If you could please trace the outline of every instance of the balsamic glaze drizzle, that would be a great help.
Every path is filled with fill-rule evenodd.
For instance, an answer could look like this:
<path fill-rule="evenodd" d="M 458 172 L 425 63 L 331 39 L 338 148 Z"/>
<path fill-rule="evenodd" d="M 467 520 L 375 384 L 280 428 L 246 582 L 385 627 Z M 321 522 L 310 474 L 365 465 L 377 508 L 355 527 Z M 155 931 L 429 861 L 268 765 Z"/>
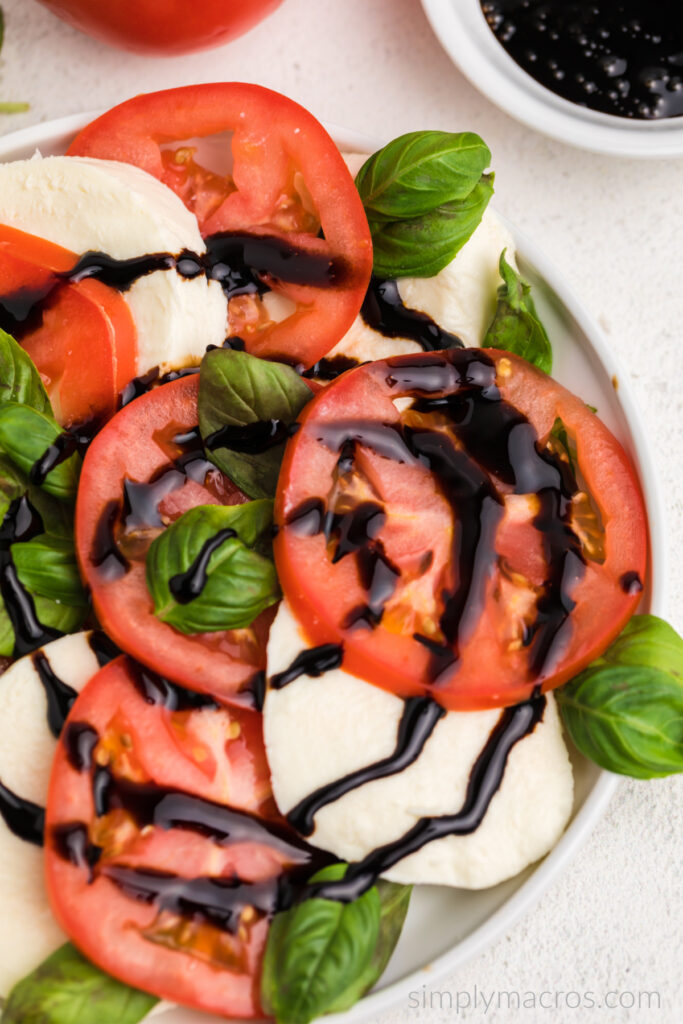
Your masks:
<path fill-rule="evenodd" d="M 200 596 L 208 580 L 208 566 L 212 556 L 222 545 L 226 540 L 236 537 L 236 532 L 230 528 L 224 528 L 206 540 L 197 556 L 187 570 L 172 576 L 169 580 L 169 590 L 179 604 L 186 604 Z"/>
<path fill-rule="evenodd" d="M 48 726 L 54 737 L 58 738 L 61 733 L 69 713 L 77 697 L 77 692 L 60 678 L 53 670 L 48 658 L 42 650 L 37 650 L 30 656 L 36 672 L 44 689 L 47 701 L 47 716 Z"/>
<path fill-rule="evenodd" d="M 323 806 L 336 801 L 355 788 L 376 780 L 400 773 L 416 761 L 438 722 L 445 713 L 445 709 L 430 698 L 414 697 L 405 700 L 403 713 L 398 725 L 395 749 L 391 755 L 373 764 L 348 774 L 342 778 L 319 788 L 301 801 L 287 813 L 287 819 L 294 828 L 303 835 L 309 836 L 313 833 L 315 815 Z"/>
<path fill-rule="evenodd" d="M 287 423 L 279 419 L 269 419 L 240 426 L 232 425 L 226 425 L 207 436 L 204 443 L 206 448 L 210 451 L 225 448 L 238 452 L 252 455 L 261 454 L 284 443 L 299 428 L 297 423 Z"/>
<path fill-rule="evenodd" d="M 83 439 L 68 431 L 63 431 L 45 451 L 41 457 L 34 463 L 29 472 L 29 479 L 35 486 L 42 486 L 51 471 L 69 458 L 83 447 Z"/>
<path fill-rule="evenodd" d="M 636 571 L 632 571 L 623 574 L 619 581 L 622 591 L 629 595 L 637 594 L 642 592 L 644 588 L 643 583 L 639 575 Z"/>
<path fill-rule="evenodd" d="M 382 279 L 372 276 L 361 310 L 361 317 L 369 327 L 387 337 L 408 339 L 417 343 L 426 351 L 440 350 L 463 346 L 462 339 L 446 331 L 425 313 L 406 307 L 400 297 L 397 281 L 392 279 Z"/>
<path fill-rule="evenodd" d="M 343 648 L 341 644 L 329 643 L 304 650 L 298 655 L 287 669 L 273 675 L 268 682 L 271 689 L 281 689 L 303 675 L 318 678 L 326 672 L 340 667 L 343 660 Z"/>
<path fill-rule="evenodd" d="M 99 629 L 92 630 L 88 638 L 88 643 L 96 657 L 99 666 L 103 667 L 122 653 L 118 647 L 108 636 L 103 630 Z"/>
<path fill-rule="evenodd" d="M 44 842 L 45 810 L 34 803 L 16 795 L 0 781 L 0 813 L 10 831 L 17 837 L 38 846 L 42 846 Z"/>
<path fill-rule="evenodd" d="M 63 635 L 59 630 L 43 625 L 38 619 L 33 598 L 19 578 L 12 557 L 11 544 L 28 541 L 44 532 L 43 522 L 38 512 L 25 495 L 12 501 L 0 526 L 0 593 L 14 632 L 15 639 L 13 657 L 18 658 Z"/>
<path fill-rule="evenodd" d="M 227 298 L 245 294 L 263 294 L 270 290 L 270 281 L 277 280 L 293 284 L 320 287 L 342 284 L 353 270 L 342 259 L 335 259 L 297 247 L 277 236 L 224 232 L 206 238 L 206 253 L 198 254 L 185 250 L 175 255 L 168 252 L 152 253 L 128 259 L 116 259 L 102 252 L 89 251 L 81 255 L 71 270 L 53 275 L 43 287 L 34 290 L 23 288 L 12 294 L 0 296 L 0 326 L 18 339 L 40 325 L 44 309 L 63 286 L 94 278 L 121 292 L 127 291 L 141 278 L 158 271 L 176 271 L 182 278 L 193 279 L 203 274 L 210 280 L 219 282 Z M 133 381 L 124 392 L 123 404 L 140 394 Z"/>
<path fill-rule="evenodd" d="M 280 908 L 280 878 L 257 883 L 246 883 L 236 878 L 222 877 L 206 877 L 188 878 L 147 868 L 135 868 L 117 864 L 104 864 L 97 874 L 108 879 L 130 898 L 191 919 L 200 918 L 229 933 L 235 933 L 239 927 L 242 913 L 246 907 L 252 907 L 262 915 L 271 916 Z"/>
<path fill-rule="evenodd" d="M 372 886 L 379 877 L 402 859 L 423 848 L 427 843 L 452 835 L 465 835 L 473 832 L 479 827 L 502 780 L 509 754 L 516 743 L 532 733 L 537 723 L 542 720 L 546 702 L 545 697 L 541 696 L 503 710 L 497 724 L 472 768 L 463 805 L 455 814 L 420 818 L 409 831 L 398 839 L 374 850 L 361 861 L 349 865 L 345 877 L 339 881 L 318 883 L 307 887 L 306 896 L 349 902 L 355 900 Z"/>

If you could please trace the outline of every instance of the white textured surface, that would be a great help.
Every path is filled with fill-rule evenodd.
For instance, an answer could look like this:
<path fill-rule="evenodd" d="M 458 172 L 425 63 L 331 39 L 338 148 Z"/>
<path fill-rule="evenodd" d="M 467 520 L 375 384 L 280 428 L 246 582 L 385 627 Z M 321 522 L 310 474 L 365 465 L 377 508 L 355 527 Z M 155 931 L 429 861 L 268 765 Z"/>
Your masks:
<path fill-rule="evenodd" d="M 477 93 L 453 67 L 435 39 L 416 0 L 287 0 L 271 19 L 244 38 L 214 52 L 166 61 L 130 56 L 92 42 L 62 24 L 31 0 L 2 0 L 8 26 L 0 67 L 0 99 L 29 100 L 29 114 L 0 118 L 0 133 L 70 112 L 110 105 L 138 92 L 198 81 L 253 80 L 284 92 L 310 108 L 318 117 L 381 137 L 422 128 L 478 131 L 490 146 L 497 175 L 495 206 L 544 249 L 607 331 L 609 341 L 633 380 L 636 396 L 651 436 L 667 504 L 670 552 L 670 618 L 680 631 L 683 624 L 683 503 L 681 329 L 683 322 L 683 160 L 644 162 L 595 156 L 562 146 L 519 126 Z M 534 909 L 508 935 L 430 991 L 426 989 L 375 1020 L 374 1024 L 442 1024 L 459 1020 L 513 1024 L 593 1022 L 676 1024 L 683 1016 L 681 933 L 682 788 L 680 779 L 643 783 L 625 781 L 592 838 Z M 572 1009 L 576 994 L 590 993 L 599 1005 L 613 989 L 623 993 L 623 1008 Z M 535 993 L 536 1008 L 516 1009 L 512 993 Z M 659 992 L 660 1008 L 648 1008 L 639 991 Z M 477 985 L 477 1008 L 470 1008 Z"/>

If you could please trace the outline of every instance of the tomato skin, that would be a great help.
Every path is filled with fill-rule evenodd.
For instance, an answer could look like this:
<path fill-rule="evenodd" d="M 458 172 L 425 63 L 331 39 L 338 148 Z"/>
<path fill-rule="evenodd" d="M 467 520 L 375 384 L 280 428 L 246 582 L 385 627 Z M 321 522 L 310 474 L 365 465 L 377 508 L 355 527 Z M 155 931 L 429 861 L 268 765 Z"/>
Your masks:
<path fill-rule="evenodd" d="M 430 684 L 428 650 L 412 638 L 415 631 L 425 635 L 426 629 L 410 621 L 403 629 L 386 625 L 386 615 L 375 629 L 345 629 L 344 619 L 368 599 L 352 557 L 331 563 L 322 534 L 304 535 L 285 525 L 303 502 L 318 497 L 325 502 L 338 456 L 319 441 L 326 424 L 342 419 L 392 425 L 401 418 L 391 399 L 402 396 L 400 388 L 386 386 L 392 370 L 382 361 L 346 372 L 310 403 L 301 415 L 301 428 L 287 446 L 280 477 L 274 517 L 279 530 L 273 548 L 283 591 L 313 644 L 343 643 L 345 670 L 402 696 L 429 694 L 450 710 L 473 710 L 513 704 L 529 697 L 535 684 L 548 691 L 568 680 L 604 650 L 634 612 L 641 595 L 626 593 L 619 582 L 624 574 L 635 571 L 644 580 L 647 556 L 647 522 L 640 489 L 629 460 L 614 437 L 580 399 L 523 360 L 501 351 L 483 350 L 498 368 L 506 360 L 496 380 L 502 396 L 528 418 L 543 444 L 558 415 L 577 439 L 580 468 L 605 525 L 605 564 L 589 561 L 570 595 L 577 605 L 570 615 L 571 631 L 553 665 L 530 679 L 527 650 L 522 643 L 511 645 L 508 635 L 508 596 L 519 597 L 520 591 L 508 585 L 499 567 L 486 582 L 483 610 L 460 653 L 457 670 L 435 684 Z M 413 582 L 412 606 L 434 622 L 440 592 L 449 570 L 452 532 L 458 528 L 444 495 L 423 465 L 402 465 L 361 448 L 355 459 L 387 512 L 387 523 L 379 534 L 390 560 L 401 567 L 415 566 L 428 545 L 433 561 Z M 518 522 L 507 508 L 495 535 L 494 554 L 527 579 L 527 593 L 542 585 L 546 574 L 540 530 L 532 528 L 530 514 Z M 390 360 L 392 369 L 415 358 L 409 356 Z"/>
<path fill-rule="evenodd" d="M 56 15 L 74 27 L 106 43 L 139 53 L 177 55 L 220 46 L 246 32 L 277 8 L 283 0 L 195 0 L 191 5 L 185 0 L 107 0 L 106 4 L 98 0 L 38 0 Z"/>
<path fill-rule="evenodd" d="M 165 432 L 169 437 L 197 427 L 198 374 L 177 379 L 135 399 L 106 424 L 89 447 L 82 468 L 75 513 L 76 548 L 82 574 L 91 591 L 94 610 L 107 633 L 125 651 L 155 671 L 188 688 L 218 695 L 221 699 L 242 704 L 250 698 L 241 692 L 264 666 L 266 637 L 273 611 L 263 612 L 247 631 L 184 635 L 154 616 L 152 599 L 146 584 L 144 558 L 131 561 L 127 573 L 112 580 L 93 563 L 92 553 L 103 512 L 110 503 L 122 501 L 124 476 L 143 483 L 172 464 L 169 455 L 154 439 Z M 247 500 L 217 469 L 215 473 L 218 491 L 190 479 L 163 499 L 159 507 L 169 520 L 200 504 L 235 504 Z"/>
<path fill-rule="evenodd" d="M 220 83 L 178 88 L 136 97 L 105 113 L 82 130 L 68 149 L 71 155 L 117 160 L 137 165 L 172 188 L 197 216 L 204 237 L 221 232 L 274 236 L 301 251 L 335 264 L 334 279 L 323 285 L 289 283 L 273 279 L 267 281 L 272 291 L 294 303 L 294 312 L 275 322 L 263 305 L 243 307 L 249 297 L 237 296 L 229 300 L 230 333 L 241 337 L 252 354 L 311 365 L 335 345 L 351 326 L 366 294 L 372 267 L 372 242 L 362 202 L 339 151 L 325 130 L 308 111 L 284 96 L 259 86 L 240 83 Z M 197 165 L 183 140 L 207 137 L 232 130 L 233 177 L 223 179 Z M 160 148 L 174 142 L 182 143 L 174 152 Z"/>
<path fill-rule="evenodd" d="M 288 865 L 286 854 L 247 834 L 231 842 L 218 842 L 200 831 L 142 823 L 118 810 L 96 816 L 93 794 L 95 773 L 105 764 L 112 780 L 129 779 L 153 795 L 156 787 L 196 796 L 262 819 L 280 823 L 272 798 L 259 714 L 250 711 L 217 707 L 174 711 L 149 701 L 135 683 L 135 667 L 121 656 L 99 671 L 88 683 L 73 706 L 53 763 L 46 812 L 46 883 L 54 914 L 77 947 L 104 971 L 133 986 L 170 1000 L 231 1017 L 260 1016 L 259 987 L 260 966 L 268 930 L 268 919 L 260 914 L 233 937 L 210 928 L 204 933 L 190 919 L 181 931 L 168 912 L 125 895 L 107 876 L 107 871 L 118 866 L 170 873 L 184 880 L 205 877 L 230 879 L 235 876 L 247 884 L 276 879 Z M 55 829 L 76 824 L 86 826 L 88 841 L 101 849 L 90 880 L 88 867 L 72 863 L 59 852 Z M 94 730 L 99 739 L 90 763 L 78 770 L 70 760 L 67 745 L 71 723 Z M 227 944 L 235 959 L 221 962 Z M 192 953 L 191 941 L 197 941 L 197 956 Z"/>
<path fill-rule="evenodd" d="M 44 305 L 40 323 L 21 336 L 21 343 L 43 377 L 58 421 L 65 426 L 106 418 L 114 413 L 118 393 L 136 373 L 137 334 L 132 315 L 123 297 L 116 291 L 95 280 L 60 284 L 55 289 L 55 274 L 69 272 L 79 258 L 67 250 L 43 239 L 0 224 L 0 295 L 9 295 L 23 290 L 50 293 Z"/>

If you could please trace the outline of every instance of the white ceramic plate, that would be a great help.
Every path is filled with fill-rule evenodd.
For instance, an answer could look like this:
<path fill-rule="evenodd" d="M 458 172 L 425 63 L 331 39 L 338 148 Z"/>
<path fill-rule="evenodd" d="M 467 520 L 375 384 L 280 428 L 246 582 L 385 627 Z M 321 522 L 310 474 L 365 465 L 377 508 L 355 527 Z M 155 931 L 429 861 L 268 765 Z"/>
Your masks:
<path fill-rule="evenodd" d="M 415 888 L 406 925 L 392 960 L 377 989 L 346 1013 L 328 1019 L 340 1024 L 353 1024 L 374 1018 L 424 984 L 433 984 L 487 946 L 508 929 L 540 896 L 582 844 L 605 809 L 619 780 L 577 755 L 573 757 L 575 772 L 575 808 L 572 820 L 562 839 L 546 858 L 514 878 L 488 890 L 470 891 L 424 886 Z M 554 353 L 554 376 L 597 408 L 602 419 L 630 452 L 640 476 L 649 515 L 652 569 L 644 594 L 642 610 L 664 615 L 665 566 L 663 508 L 652 467 L 653 462 L 628 384 L 600 331 L 537 247 L 510 226 L 516 241 L 521 270 L 532 283 L 537 307 L 552 341 Z M 0 161 L 31 157 L 37 149 L 44 155 L 63 153 L 74 134 L 92 118 L 87 115 L 76 115 L 0 137 Z M 342 150 L 372 151 L 382 144 L 345 129 L 328 126 Z M 162 1024 L 209 1024 L 225 1020 L 175 1007 L 160 1015 Z"/>
<path fill-rule="evenodd" d="M 474 86 L 512 117 L 557 140 L 595 152 L 645 158 L 680 156 L 683 152 L 683 118 L 668 118 L 655 121 L 630 120 L 587 109 L 563 99 L 539 84 L 519 66 L 498 41 L 486 22 L 479 0 L 420 0 L 434 31 L 447 53 Z"/>

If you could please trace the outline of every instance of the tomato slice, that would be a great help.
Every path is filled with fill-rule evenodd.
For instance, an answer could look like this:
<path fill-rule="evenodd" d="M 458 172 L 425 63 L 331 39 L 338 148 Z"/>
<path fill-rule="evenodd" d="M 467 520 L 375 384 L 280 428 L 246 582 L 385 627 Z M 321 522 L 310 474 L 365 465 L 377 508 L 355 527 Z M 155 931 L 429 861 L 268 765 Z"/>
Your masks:
<path fill-rule="evenodd" d="M 169 382 L 135 399 L 108 422 L 89 447 L 82 467 L 75 516 L 76 547 L 82 574 L 91 591 L 94 610 L 106 631 L 122 649 L 144 664 L 186 687 L 218 695 L 221 699 L 244 703 L 252 698 L 245 690 L 264 667 L 265 643 L 273 611 L 263 612 L 248 629 L 189 635 L 182 634 L 153 615 L 153 602 L 145 581 L 145 556 L 150 543 L 164 527 L 190 508 L 207 504 L 236 504 L 248 500 L 219 470 L 206 460 L 192 432 L 197 426 L 198 374 Z M 190 432 L 189 443 L 177 443 L 177 439 Z"/>
<path fill-rule="evenodd" d="M 230 1017 L 258 1017 L 260 967 L 271 914 L 278 904 L 280 875 L 290 868 L 308 876 L 312 851 L 294 835 L 278 815 L 271 794 L 259 714 L 226 707 L 178 688 L 120 656 L 91 678 L 72 708 L 55 755 L 48 794 L 45 834 L 47 888 L 54 913 L 67 934 L 89 959 L 122 981 L 167 999 Z"/>
<path fill-rule="evenodd" d="M 50 242 L 0 224 L 0 312 L 6 328 L 15 335 L 35 363 L 45 383 L 57 420 L 67 426 L 107 417 L 114 413 L 119 392 L 136 373 L 137 342 L 135 325 L 127 304 L 120 294 L 98 281 L 86 280 L 79 283 L 61 282 L 56 275 L 70 271 L 78 261 L 76 255 Z"/>
<path fill-rule="evenodd" d="M 287 245 L 277 271 L 256 267 L 260 281 L 279 301 L 279 311 L 253 288 L 228 292 L 230 333 L 242 337 L 249 351 L 260 356 L 284 358 L 311 366 L 345 335 L 359 310 L 369 282 L 372 264 L 371 238 L 363 207 L 352 179 L 334 142 L 311 114 L 286 97 L 258 86 L 234 82 L 184 87 L 136 97 L 110 110 L 81 131 L 68 150 L 70 154 L 111 159 L 135 164 L 171 187 L 197 216 L 203 236 L 248 234 L 267 240 L 271 250 L 284 240 Z M 208 170 L 195 161 L 195 148 L 183 143 L 194 137 L 208 137 L 232 131 L 232 172 L 225 177 Z"/>
<path fill-rule="evenodd" d="M 646 568 L 647 530 L 645 511 L 636 476 L 620 444 L 579 398 L 518 357 L 492 350 L 457 350 L 388 359 L 350 370 L 317 395 L 302 413 L 300 429 L 287 446 L 276 505 L 275 559 L 283 589 L 314 644 L 343 643 L 346 670 L 401 695 L 430 694 L 450 710 L 467 710 L 512 704 L 561 684 L 596 657 L 620 631 L 636 607 Z M 578 467 L 572 475 L 567 452 L 560 458 L 551 434 L 558 417 L 575 444 Z"/>

